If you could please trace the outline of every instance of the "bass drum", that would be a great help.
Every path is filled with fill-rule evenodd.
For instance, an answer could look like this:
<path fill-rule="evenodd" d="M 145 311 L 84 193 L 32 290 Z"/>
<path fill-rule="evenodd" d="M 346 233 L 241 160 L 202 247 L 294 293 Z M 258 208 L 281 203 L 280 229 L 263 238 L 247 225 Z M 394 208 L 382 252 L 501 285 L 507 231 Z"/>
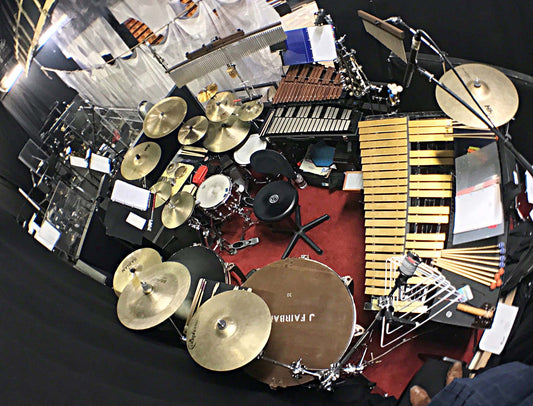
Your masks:
<path fill-rule="evenodd" d="M 241 285 L 250 288 L 266 302 L 272 314 L 272 327 L 269 339 L 263 354 L 264 359 L 256 360 L 246 366 L 245 370 L 249 375 L 273 388 L 301 385 L 315 379 L 309 375 L 303 375 L 296 379 L 288 368 L 275 364 L 271 360 L 289 365 L 301 359 L 304 366 L 309 369 L 320 369 L 329 368 L 331 364 L 339 361 L 350 345 L 356 329 L 356 313 L 353 297 L 338 274 L 328 267 L 316 261 L 300 258 L 288 258 L 268 265 L 255 272 Z"/>
<path fill-rule="evenodd" d="M 175 313 L 175 316 L 184 321 L 186 320 L 189 314 L 198 283 L 201 278 L 207 279 L 213 281 L 229 283 L 229 275 L 226 268 L 226 265 L 222 258 L 212 250 L 206 247 L 198 245 L 184 248 L 171 255 L 167 261 L 177 262 L 183 264 L 189 271 L 191 278 L 190 288 L 185 300 Z"/>

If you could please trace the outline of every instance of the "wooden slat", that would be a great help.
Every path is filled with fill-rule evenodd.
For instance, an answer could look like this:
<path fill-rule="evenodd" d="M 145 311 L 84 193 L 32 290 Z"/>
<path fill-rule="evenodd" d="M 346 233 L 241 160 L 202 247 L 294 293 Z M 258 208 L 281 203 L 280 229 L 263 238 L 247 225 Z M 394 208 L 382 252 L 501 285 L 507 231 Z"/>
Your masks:
<path fill-rule="evenodd" d="M 369 295 L 384 296 L 388 294 L 389 293 L 388 290 L 387 290 L 383 288 L 369 287 L 365 287 L 365 294 Z"/>
<path fill-rule="evenodd" d="M 408 207 L 406 202 L 401 202 L 399 203 L 365 203 L 364 207 L 365 211 L 380 210 L 404 210 Z"/>
<path fill-rule="evenodd" d="M 406 140 L 400 140 L 402 139 L 398 140 L 390 140 L 378 141 L 360 142 L 360 148 L 361 150 L 370 148 L 374 149 L 375 148 L 385 148 L 398 147 L 402 147 L 406 145 Z"/>
<path fill-rule="evenodd" d="M 407 123 L 407 117 L 398 117 L 400 118 L 395 118 L 383 119 L 375 120 L 359 121 L 358 126 L 359 128 L 363 128 L 376 126 L 389 125 L 394 125 L 403 123 Z"/>
<path fill-rule="evenodd" d="M 411 197 L 432 198 L 451 198 L 452 196 L 452 191 L 450 190 L 410 190 L 409 195 Z"/>
<path fill-rule="evenodd" d="M 440 258 L 441 252 L 441 250 L 415 250 L 416 254 L 420 256 L 422 258 Z"/>
<path fill-rule="evenodd" d="M 365 222 L 365 227 L 400 227 L 405 226 L 405 220 L 403 219 L 396 220 L 386 219 L 366 219 Z"/>
<path fill-rule="evenodd" d="M 409 136 L 409 141 L 412 142 L 450 142 L 454 140 L 454 138 L 453 134 L 415 134 Z"/>
<path fill-rule="evenodd" d="M 359 138 L 360 142 L 375 141 L 380 140 L 403 139 L 407 144 L 407 131 L 406 126 L 396 126 L 392 127 L 380 127 L 378 131 L 372 131 L 373 129 L 362 129 L 359 131 L 360 135 Z"/>
<path fill-rule="evenodd" d="M 363 171 L 363 180 L 372 179 L 392 179 L 407 178 L 408 172 L 407 174 L 407 170 L 400 170 L 398 171 L 389 171 L 377 172 L 371 171 L 369 172 Z"/>
<path fill-rule="evenodd" d="M 420 215 L 417 214 L 413 215 L 408 215 L 408 223 L 417 223 L 438 224 L 447 224 L 449 220 L 449 216 L 445 215 Z"/>
<path fill-rule="evenodd" d="M 406 194 L 408 189 L 407 185 L 405 186 L 392 186 L 372 187 L 368 187 L 364 184 L 364 189 L 365 195 L 376 195 L 389 194 L 393 195 L 398 194 Z"/>
<path fill-rule="evenodd" d="M 416 251 L 417 249 L 432 250 L 442 250 L 444 247 L 444 242 L 442 241 L 433 242 L 413 241 L 406 241 L 405 245 L 406 249 L 413 249 Z"/>
<path fill-rule="evenodd" d="M 403 155 L 379 155 L 375 156 L 363 157 L 361 159 L 361 163 L 364 165 L 368 164 L 383 163 L 407 162 L 408 158 L 406 154 L 401 154 Z"/>
<path fill-rule="evenodd" d="M 401 227 L 391 228 L 386 227 L 382 228 L 375 228 L 369 227 L 365 229 L 365 234 L 367 237 L 370 236 L 401 236 L 405 235 L 405 225 L 404 223 Z"/>
<path fill-rule="evenodd" d="M 450 182 L 426 182 L 412 181 L 409 183 L 410 189 L 423 190 L 452 190 L 452 183 Z"/>
<path fill-rule="evenodd" d="M 395 245 L 393 244 L 401 245 L 403 246 L 405 242 L 405 238 L 402 236 L 394 237 L 381 236 L 377 237 L 366 237 L 365 240 L 365 245 L 374 244 L 380 244 Z"/>
<path fill-rule="evenodd" d="M 450 212 L 450 207 L 448 206 L 410 206 L 408 209 L 408 213 L 411 214 L 421 214 L 442 215 L 448 215 Z"/>
<path fill-rule="evenodd" d="M 409 152 L 409 156 L 413 158 L 432 158 L 441 157 L 439 158 L 445 157 L 449 158 L 454 156 L 454 151 L 452 150 L 412 150 Z"/>
<path fill-rule="evenodd" d="M 414 127 L 414 128 L 418 127 L 422 127 L 445 126 L 445 127 L 452 126 L 453 123 L 451 119 L 447 118 L 436 118 L 434 119 L 409 120 L 409 128 Z"/>
<path fill-rule="evenodd" d="M 400 245 L 369 245 L 366 247 L 366 251 L 371 252 L 392 253 L 403 252 L 404 248 L 403 244 L 398 244 Z"/>
<path fill-rule="evenodd" d="M 370 252 L 365 254 L 365 260 L 369 261 L 385 261 L 389 258 L 395 256 L 399 256 L 403 255 L 403 252 L 401 253 L 392 254 L 388 253 L 372 253 Z"/>
<path fill-rule="evenodd" d="M 451 158 L 410 158 L 408 163 L 412 166 L 429 166 L 442 165 L 453 166 L 454 164 L 454 159 L 453 157 Z"/>
<path fill-rule="evenodd" d="M 365 281 L 365 286 L 381 287 L 385 287 L 390 286 L 388 287 L 392 288 L 391 284 L 394 285 L 394 281 L 388 281 L 385 279 L 370 278 L 366 278 Z M 418 277 L 412 277 L 408 279 L 407 283 L 411 285 L 414 285 L 425 282 L 424 278 Z"/>
<path fill-rule="evenodd" d="M 407 178 L 402 178 L 404 179 L 389 179 L 367 180 L 363 180 L 363 184 L 365 188 L 370 187 L 394 186 L 405 186 L 409 183 Z"/>
<path fill-rule="evenodd" d="M 441 126 L 437 126 L 417 127 L 413 127 L 410 123 L 409 128 L 409 133 L 410 135 L 415 134 L 452 134 L 453 132 L 453 127 L 449 126 L 450 127 Z"/>
<path fill-rule="evenodd" d="M 363 166 L 363 171 L 385 171 L 404 170 L 408 168 L 407 162 L 400 162 L 402 163 L 382 164 L 370 164 Z"/>
<path fill-rule="evenodd" d="M 404 219 L 408 216 L 407 215 L 405 210 L 399 211 L 386 211 L 379 210 L 375 211 L 365 211 L 365 218 L 376 218 L 397 219 Z"/>
<path fill-rule="evenodd" d="M 406 202 L 407 200 L 407 195 L 405 194 L 401 194 L 391 195 L 387 194 L 381 195 L 377 194 L 373 195 L 369 195 L 365 194 L 364 197 L 364 201 L 365 203 L 370 202 Z"/>
<path fill-rule="evenodd" d="M 407 154 L 407 146 L 406 145 L 393 148 L 366 149 L 362 150 L 361 151 L 361 157 L 376 156 L 386 155 L 390 155 Z"/>
<path fill-rule="evenodd" d="M 428 307 L 419 301 L 414 301 L 410 302 L 404 301 L 398 301 L 398 300 L 394 302 L 395 311 L 403 313 L 427 313 Z M 377 299 L 373 299 L 371 302 L 372 307 L 371 310 L 380 310 L 379 304 Z"/>
<path fill-rule="evenodd" d="M 413 174 L 411 175 L 410 176 L 410 181 L 426 181 L 447 182 L 451 182 L 452 180 L 452 175 L 450 174 Z"/>
<path fill-rule="evenodd" d="M 446 234 L 444 233 L 410 233 L 406 234 L 406 240 L 411 241 L 445 241 L 446 239 Z"/>

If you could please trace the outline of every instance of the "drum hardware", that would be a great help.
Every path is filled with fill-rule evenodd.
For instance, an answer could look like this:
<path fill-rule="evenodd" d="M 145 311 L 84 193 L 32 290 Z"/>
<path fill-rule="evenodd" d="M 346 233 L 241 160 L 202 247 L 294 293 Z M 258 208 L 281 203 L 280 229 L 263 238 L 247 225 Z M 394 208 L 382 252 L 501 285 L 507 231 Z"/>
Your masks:
<path fill-rule="evenodd" d="M 195 143 L 204 137 L 207 131 L 208 127 L 208 121 L 206 117 L 202 116 L 193 117 L 183 124 L 178 133 L 178 141 L 183 145 L 190 145 Z"/>
<path fill-rule="evenodd" d="M 125 287 L 133 278 L 133 274 L 131 270 L 135 270 L 136 274 L 142 276 L 143 272 L 148 269 L 153 265 L 161 264 L 162 260 L 160 254 L 155 250 L 151 248 L 141 248 L 127 255 L 120 263 L 115 271 L 113 279 L 113 289 L 116 295 L 119 296 Z"/>
<path fill-rule="evenodd" d="M 184 265 L 174 262 L 164 262 L 153 266 L 142 273 L 142 281 L 132 268 L 133 278 L 124 289 L 119 297 L 117 305 L 117 314 L 121 323 L 128 328 L 135 330 L 141 330 L 151 328 L 163 322 L 173 315 L 185 299 L 190 286 L 190 274 Z"/>
<path fill-rule="evenodd" d="M 153 198 L 151 208 L 151 213 L 149 221 L 148 220 L 147 230 L 149 233 L 152 229 L 153 225 L 153 221 L 154 213 L 156 203 L 157 195 L 157 191 L 154 195 L 153 193 Z"/>
<path fill-rule="evenodd" d="M 173 96 L 164 99 L 154 105 L 148 112 L 143 122 L 143 130 L 147 137 L 152 138 L 160 138 L 169 134 L 177 128 L 182 123 L 187 111 L 187 104 L 181 97 Z"/>
<path fill-rule="evenodd" d="M 256 245 L 260 242 L 258 237 L 254 237 L 247 240 L 241 240 L 236 242 L 229 245 L 230 249 L 233 250 L 237 251 L 244 248 Z"/>
<path fill-rule="evenodd" d="M 161 156 L 161 148 L 156 142 L 145 142 L 138 145 L 126 152 L 120 167 L 122 176 L 128 180 L 135 180 L 143 178 L 153 170 L 157 165 Z"/>

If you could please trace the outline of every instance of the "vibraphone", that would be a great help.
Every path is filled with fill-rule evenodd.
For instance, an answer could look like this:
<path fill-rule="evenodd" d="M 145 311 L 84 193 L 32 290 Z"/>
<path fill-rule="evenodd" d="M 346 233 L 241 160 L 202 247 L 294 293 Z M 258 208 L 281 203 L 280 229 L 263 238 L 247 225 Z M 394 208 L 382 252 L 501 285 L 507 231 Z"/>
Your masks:
<path fill-rule="evenodd" d="M 415 251 L 422 259 L 431 259 L 438 258 L 441 250 L 445 248 L 453 189 L 452 172 L 454 166 L 453 133 L 453 125 L 451 119 L 411 119 L 407 117 L 373 119 L 359 122 L 359 131 L 364 190 L 366 271 L 365 293 L 374 296 L 383 296 L 389 293 L 385 273 L 385 263 L 388 258 L 402 255 L 409 250 Z M 413 276 L 408 283 L 415 284 L 420 282 L 419 278 Z"/>
<path fill-rule="evenodd" d="M 321 65 L 292 65 L 280 83 L 272 102 L 272 108 L 268 113 L 260 132 L 261 137 L 280 138 L 320 137 L 355 136 L 358 122 L 362 114 L 354 108 L 343 106 L 344 95 L 341 75 L 333 68 Z"/>

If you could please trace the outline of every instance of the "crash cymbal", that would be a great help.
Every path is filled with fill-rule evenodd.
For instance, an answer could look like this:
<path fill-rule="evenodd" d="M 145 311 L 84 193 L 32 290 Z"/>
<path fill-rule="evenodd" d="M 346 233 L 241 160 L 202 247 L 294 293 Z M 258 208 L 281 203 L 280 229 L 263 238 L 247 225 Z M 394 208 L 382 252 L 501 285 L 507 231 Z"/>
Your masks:
<path fill-rule="evenodd" d="M 463 80 L 473 96 L 488 115 L 496 127 L 500 126 L 510 121 L 517 111 L 519 102 L 517 91 L 512 82 L 500 71 L 490 66 L 481 64 L 465 64 L 454 68 Z M 443 111 L 451 118 L 463 124 L 476 128 L 487 128 L 487 126 L 465 107 L 439 87 L 436 87 L 436 94 L 437 102 Z M 443 75 L 440 80 L 448 88 L 473 107 L 475 111 L 483 115 L 481 111 L 475 104 L 451 69 Z"/>
<path fill-rule="evenodd" d="M 143 130 L 147 137 L 152 138 L 160 138 L 167 135 L 173 131 L 182 123 L 187 111 L 187 105 L 184 99 L 175 96 L 163 99 L 151 108 L 146 115 L 143 122 Z"/>
<path fill-rule="evenodd" d="M 127 151 L 121 165 L 121 173 L 124 178 L 128 180 L 133 180 L 140 179 L 148 174 L 156 167 L 161 155 L 161 148 L 156 142 L 144 142 Z"/>
<path fill-rule="evenodd" d="M 218 87 L 214 82 L 206 87 L 200 90 L 197 96 L 198 100 L 202 103 L 206 102 L 212 98 L 216 94 L 218 90 Z"/>
<path fill-rule="evenodd" d="M 113 289 L 116 295 L 119 296 L 127 284 L 132 280 L 134 275 L 131 271 L 134 270 L 137 275 L 142 275 L 142 273 L 153 265 L 161 264 L 162 260 L 160 254 L 155 250 L 151 248 L 141 248 L 131 253 L 124 258 L 118 266 L 114 274 L 113 281 Z"/>
<path fill-rule="evenodd" d="M 120 321 L 124 326 L 134 330 L 142 330 L 156 326 L 172 316 L 184 301 L 190 288 L 191 278 L 188 269 L 180 263 L 171 261 L 153 265 L 140 275 L 135 275 L 131 282 L 126 286 L 119 297 L 117 305 L 117 314 Z"/>
<path fill-rule="evenodd" d="M 159 181 L 150 188 L 150 192 L 156 195 L 155 202 L 155 207 L 157 208 L 165 204 L 170 197 L 171 196 L 172 186 L 168 181 Z"/>
<path fill-rule="evenodd" d="M 255 101 L 250 101 L 243 104 L 238 107 L 233 114 L 237 116 L 240 120 L 245 121 L 251 121 L 258 117 L 263 110 L 263 103 L 257 100 L 253 100 Z"/>
<path fill-rule="evenodd" d="M 169 201 L 163 209 L 161 217 L 163 225 L 167 228 L 172 229 L 181 225 L 189 219 L 194 209 L 195 201 L 192 195 L 186 192 L 179 192 L 171 197 Z"/>
<path fill-rule="evenodd" d="M 219 153 L 227 151 L 239 145 L 246 137 L 252 124 L 249 122 L 239 120 L 236 116 L 232 115 L 229 119 L 223 122 L 210 122 L 208 127 L 207 134 L 203 142 L 204 147 L 210 151 L 215 153 Z"/>
<path fill-rule="evenodd" d="M 234 95 L 230 92 L 222 92 L 216 94 L 213 98 L 209 100 L 206 106 L 206 116 L 210 121 L 215 122 L 220 122 L 225 120 L 229 118 L 236 108 Z"/>
<path fill-rule="evenodd" d="M 189 145 L 193 144 L 202 138 L 205 134 L 207 130 L 208 126 L 208 121 L 206 117 L 200 116 L 195 116 L 188 120 L 180 129 L 178 133 L 178 141 L 183 145 Z"/>
<path fill-rule="evenodd" d="M 201 305 L 191 319 L 187 331 L 187 348 L 191 356 L 199 365 L 214 371 L 228 371 L 244 366 L 258 356 L 268 341 L 271 329 L 271 315 L 268 307 L 261 297 L 251 292 L 240 290 L 233 290 L 221 293 L 214 296 Z"/>

